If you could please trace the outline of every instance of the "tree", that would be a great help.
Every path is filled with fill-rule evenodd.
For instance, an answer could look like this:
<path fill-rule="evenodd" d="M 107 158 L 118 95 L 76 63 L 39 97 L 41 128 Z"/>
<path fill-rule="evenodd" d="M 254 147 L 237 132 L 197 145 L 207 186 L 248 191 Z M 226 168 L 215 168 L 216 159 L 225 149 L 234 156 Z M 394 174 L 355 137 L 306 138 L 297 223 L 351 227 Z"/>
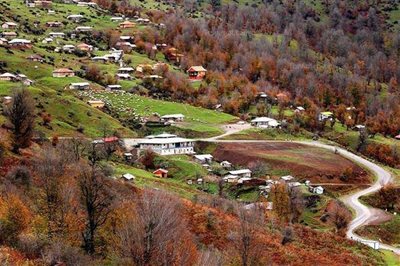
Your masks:
<path fill-rule="evenodd" d="M 393 183 L 391 183 L 384 185 L 378 192 L 378 196 L 379 206 L 384 209 L 391 211 L 393 211 L 396 204 L 399 204 L 400 200 L 400 196 L 399 191 L 400 193 L 400 188 L 395 186 Z"/>
<path fill-rule="evenodd" d="M 142 195 L 138 196 L 135 207 L 131 210 L 118 234 L 121 242 L 121 255 L 129 257 L 134 265 L 189 265 L 193 258 L 194 245 L 191 240 L 191 237 L 186 229 L 187 227 L 180 213 L 180 203 L 176 198 L 162 191 L 144 190 Z"/>
<path fill-rule="evenodd" d="M 273 204 L 275 213 L 276 213 L 281 220 L 286 222 L 290 220 L 291 209 L 290 202 L 290 197 L 286 184 L 282 183 L 278 183 L 273 186 L 270 194 Z"/>
<path fill-rule="evenodd" d="M 13 139 L 13 152 L 18 153 L 20 148 L 25 148 L 29 146 L 33 134 L 34 124 L 34 101 L 30 93 L 27 89 L 18 89 L 13 92 L 11 104 L 5 108 L 5 114 L 10 122 L 12 127 Z"/>
<path fill-rule="evenodd" d="M 155 167 L 154 161 L 155 157 L 155 153 L 151 150 L 149 149 L 145 151 L 140 161 L 145 166 L 146 170 L 150 169 L 154 169 Z"/>
<path fill-rule="evenodd" d="M 83 249 L 89 254 L 94 254 L 96 249 L 96 239 L 98 230 L 106 221 L 112 209 L 111 208 L 113 196 L 107 186 L 105 180 L 103 173 L 94 165 L 90 167 L 83 165 L 79 179 L 79 184 L 81 195 L 81 203 L 85 210 L 85 227 L 82 234 L 83 240 Z"/>
<path fill-rule="evenodd" d="M 242 206 L 238 206 L 236 211 L 239 219 L 239 224 L 237 230 L 231 233 L 229 237 L 239 254 L 242 266 L 253 265 L 253 264 L 257 265 L 257 261 L 259 258 L 259 252 L 261 252 L 262 248 L 261 244 L 258 243 L 257 238 L 257 232 L 260 226 L 264 224 L 264 215 L 262 209 L 256 206 L 249 210 L 246 209 Z"/>
<path fill-rule="evenodd" d="M 335 226 L 337 234 L 338 232 L 341 236 L 345 234 L 345 230 L 350 222 L 352 218 L 352 215 L 350 211 L 346 208 L 342 202 L 335 200 L 333 200 L 328 203 L 326 210 L 328 214 L 329 219 Z"/>

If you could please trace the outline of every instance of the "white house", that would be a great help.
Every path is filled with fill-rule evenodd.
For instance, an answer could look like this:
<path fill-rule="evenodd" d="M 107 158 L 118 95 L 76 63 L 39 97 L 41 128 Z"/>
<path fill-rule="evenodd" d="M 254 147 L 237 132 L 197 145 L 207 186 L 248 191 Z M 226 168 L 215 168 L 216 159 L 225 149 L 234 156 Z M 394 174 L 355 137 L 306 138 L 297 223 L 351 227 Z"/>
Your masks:
<path fill-rule="evenodd" d="M 238 184 L 243 184 L 248 181 L 251 181 L 253 179 L 250 177 L 243 177 L 238 179 Z"/>
<path fill-rule="evenodd" d="M 138 140 L 138 145 L 140 150 L 146 150 L 150 149 L 157 153 L 161 155 L 184 154 L 194 154 L 194 145 L 195 141 L 191 139 L 182 138 L 172 134 L 163 133 L 158 135 L 153 136 L 149 136 L 144 139 Z"/>
<path fill-rule="evenodd" d="M 71 83 L 69 87 L 71 89 L 83 90 L 88 89 L 90 88 L 90 84 L 87 82 L 81 82 L 79 83 Z"/>
<path fill-rule="evenodd" d="M 121 90 L 122 88 L 122 86 L 120 85 L 108 85 L 106 88 L 106 89 L 111 90 Z"/>
<path fill-rule="evenodd" d="M 124 179 L 127 181 L 131 181 L 135 180 L 135 176 L 129 173 L 125 173 L 127 174 L 123 174 L 122 177 Z"/>
<path fill-rule="evenodd" d="M 75 50 L 76 49 L 74 45 L 64 45 L 62 48 L 63 51 L 69 53 L 73 53 Z"/>
<path fill-rule="evenodd" d="M 318 118 L 319 121 L 325 121 L 323 120 L 333 119 L 333 113 L 328 111 L 324 112 L 319 113 Z"/>
<path fill-rule="evenodd" d="M 116 76 L 118 79 L 125 80 L 131 80 L 132 78 L 133 77 L 128 74 L 121 73 L 117 73 Z"/>
<path fill-rule="evenodd" d="M 313 187 L 312 189 L 312 193 L 316 194 L 320 194 L 320 195 L 324 193 L 324 188 L 320 186 L 316 186 L 318 187 Z"/>
<path fill-rule="evenodd" d="M 219 164 L 224 168 L 231 168 L 232 166 L 233 165 L 229 162 L 227 161 L 223 161 Z"/>
<path fill-rule="evenodd" d="M 118 73 L 125 74 L 129 74 L 134 72 L 135 70 L 134 68 L 130 67 L 122 67 L 118 69 Z"/>
<path fill-rule="evenodd" d="M 185 116 L 182 114 L 170 114 L 168 115 L 164 115 L 160 117 L 161 121 L 173 121 L 177 122 L 176 121 L 180 122 L 184 120 Z"/>
<path fill-rule="evenodd" d="M 65 33 L 61 32 L 50 32 L 49 34 L 50 38 L 63 38 L 65 37 Z"/>
<path fill-rule="evenodd" d="M 251 121 L 251 125 L 256 127 L 263 128 L 276 128 L 280 126 L 280 123 L 276 120 L 272 118 L 266 117 L 257 117 Z"/>
<path fill-rule="evenodd" d="M 17 76 L 13 74 L 9 73 L 5 73 L 0 75 L 0 80 L 5 81 L 17 81 Z"/>
<path fill-rule="evenodd" d="M 5 22 L 0 26 L 4 29 L 15 29 L 18 25 L 17 23 L 11 22 Z"/>
<path fill-rule="evenodd" d="M 250 178 L 252 174 L 251 170 L 249 169 L 242 169 L 238 170 L 234 170 L 227 172 L 231 175 L 235 175 L 239 177 L 240 178 L 246 177 Z"/>
<path fill-rule="evenodd" d="M 286 182 L 288 182 L 294 179 L 294 177 L 290 175 L 285 175 L 287 176 L 282 176 L 281 179 Z"/>
<path fill-rule="evenodd" d="M 71 15 L 67 16 L 67 19 L 70 20 L 77 22 L 81 21 L 84 17 L 85 16 L 81 15 L 77 14 L 78 15 Z"/>
<path fill-rule="evenodd" d="M 195 160 L 200 163 L 203 164 L 208 164 L 212 162 L 213 158 L 214 157 L 210 154 L 203 154 L 199 155 L 194 155 Z"/>
<path fill-rule="evenodd" d="M 123 17 L 118 17 L 114 16 L 116 17 L 111 17 L 110 20 L 114 22 L 121 21 L 125 20 L 124 19 Z"/>
<path fill-rule="evenodd" d="M 75 31 L 80 32 L 90 32 L 94 29 L 92 27 L 88 26 L 79 26 L 75 28 Z"/>

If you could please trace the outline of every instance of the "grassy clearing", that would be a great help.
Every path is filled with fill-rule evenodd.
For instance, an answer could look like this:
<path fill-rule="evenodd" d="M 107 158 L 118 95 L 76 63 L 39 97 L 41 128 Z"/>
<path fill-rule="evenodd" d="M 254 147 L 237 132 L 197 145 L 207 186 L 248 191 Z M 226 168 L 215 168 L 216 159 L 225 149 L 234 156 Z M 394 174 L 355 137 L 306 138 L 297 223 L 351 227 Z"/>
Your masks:
<path fill-rule="evenodd" d="M 150 98 L 132 94 L 120 92 L 116 93 L 104 91 L 106 92 L 100 92 L 94 93 L 90 96 L 92 97 L 103 100 L 122 117 L 127 117 L 135 115 L 143 116 L 144 117 L 153 115 L 154 113 L 158 113 L 159 115 L 174 114 L 180 113 L 185 115 L 185 122 L 179 124 L 178 126 L 182 128 L 205 133 L 212 135 L 217 135 L 223 132 L 219 125 L 230 122 L 236 119 L 234 116 L 227 114 L 193 106 L 187 104 L 157 100 Z"/>
<path fill-rule="evenodd" d="M 312 138 L 312 134 L 308 132 L 304 131 L 300 132 L 298 135 L 294 135 L 287 133 L 283 132 L 283 130 L 277 129 L 268 129 L 253 128 L 244 130 L 234 134 L 228 135 L 222 139 L 231 140 L 235 139 L 242 140 L 294 140 L 309 140 Z"/>

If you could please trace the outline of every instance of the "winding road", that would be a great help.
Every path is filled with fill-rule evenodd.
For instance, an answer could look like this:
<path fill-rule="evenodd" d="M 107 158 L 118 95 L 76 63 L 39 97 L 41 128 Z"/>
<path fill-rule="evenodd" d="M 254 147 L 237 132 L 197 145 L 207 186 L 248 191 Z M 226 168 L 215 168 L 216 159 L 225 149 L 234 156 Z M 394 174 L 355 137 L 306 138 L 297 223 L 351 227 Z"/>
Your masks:
<path fill-rule="evenodd" d="M 333 152 L 337 151 L 341 155 L 361 165 L 372 172 L 376 177 L 376 182 L 367 188 L 342 197 L 342 200 L 346 205 L 355 211 L 355 216 L 350 224 L 346 234 L 347 238 L 366 244 L 370 246 L 378 242 L 369 239 L 363 238 L 355 234 L 355 230 L 364 225 L 366 225 L 377 218 L 373 208 L 366 206 L 360 202 L 359 197 L 378 191 L 382 186 L 390 182 L 392 178 L 390 173 L 378 165 L 342 148 L 326 144 L 316 141 L 293 141 L 291 142 L 327 149 Z M 201 141 L 211 142 L 242 143 L 257 143 L 278 142 L 280 141 L 266 140 L 221 140 L 221 138 L 240 131 L 240 128 L 232 128 L 222 135 L 206 139 L 198 139 Z M 400 248 L 384 244 L 379 242 L 379 249 L 388 250 L 392 251 L 400 256 Z"/>

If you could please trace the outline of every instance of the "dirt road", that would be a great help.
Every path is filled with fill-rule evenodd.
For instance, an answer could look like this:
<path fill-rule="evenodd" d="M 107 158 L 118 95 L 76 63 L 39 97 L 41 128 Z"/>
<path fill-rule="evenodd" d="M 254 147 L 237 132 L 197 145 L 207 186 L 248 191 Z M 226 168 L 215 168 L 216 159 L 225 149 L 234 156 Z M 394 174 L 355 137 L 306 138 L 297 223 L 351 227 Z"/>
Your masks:
<path fill-rule="evenodd" d="M 385 184 L 391 181 L 392 178 L 390 173 L 378 165 L 363 158 L 344 149 L 314 141 L 293 141 L 293 142 L 322 148 L 330 150 L 333 152 L 337 151 L 341 155 L 360 164 L 371 171 L 376 177 L 376 182 L 367 188 L 345 196 L 342 199 L 344 203 L 355 211 L 355 216 L 350 224 L 346 235 L 350 239 L 366 244 L 373 241 L 359 236 L 354 233 L 356 229 L 371 222 L 376 221 L 378 217 L 377 216 L 379 212 L 374 211 L 373 209 L 362 204 L 359 199 L 360 197 L 377 191 Z M 273 142 L 277 141 L 259 140 L 219 140 L 223 137 L 233 133 L 228 132 L 223 135 L 207 139 L 202 139 L 202 141 L 213 142 L 242 143 L 252 143 Z M 400 248 L 395 247 L 380 243 L 378 248 L 392 251 L 399 255 L 400 255 Z"/>

